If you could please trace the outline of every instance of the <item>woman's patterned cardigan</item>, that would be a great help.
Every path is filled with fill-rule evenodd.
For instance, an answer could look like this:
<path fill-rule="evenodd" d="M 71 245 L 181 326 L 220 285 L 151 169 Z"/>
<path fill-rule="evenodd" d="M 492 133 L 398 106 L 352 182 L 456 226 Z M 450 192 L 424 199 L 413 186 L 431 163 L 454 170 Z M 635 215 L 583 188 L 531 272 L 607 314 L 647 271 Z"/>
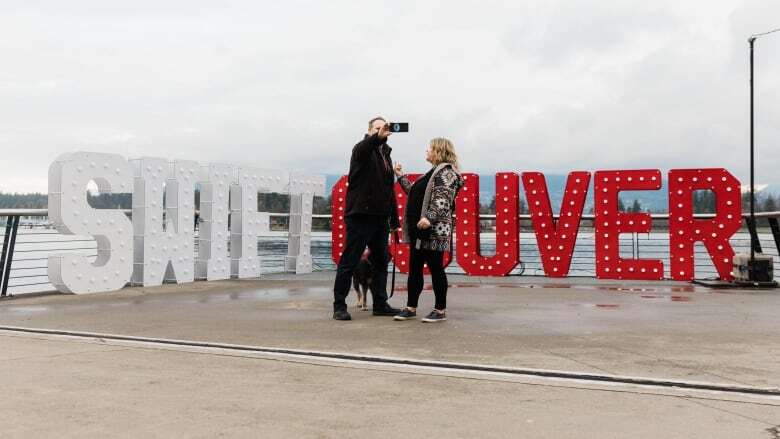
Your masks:
<path fill-rule="evenodd" d="M 421 217 L 403 222 L 404 234 L 404 241 L 408 244 L 407 222 L 415 225 L 423 216 L 431 222 L 431 233 L 427 239 L 417 239 L 414 245 L 416 249 L 422 249 L 440 251 L 449 251 L 453 226 L 452 216 L 455 206 L 455 198 L 458 191 L 463 185 L 463 179 L 450 163 L 442 163 L 435 168 L 428 182 L 424 196 Z M 397 180 L 406 194 L 410 191 L 412 184 L 404 174 Z"/>

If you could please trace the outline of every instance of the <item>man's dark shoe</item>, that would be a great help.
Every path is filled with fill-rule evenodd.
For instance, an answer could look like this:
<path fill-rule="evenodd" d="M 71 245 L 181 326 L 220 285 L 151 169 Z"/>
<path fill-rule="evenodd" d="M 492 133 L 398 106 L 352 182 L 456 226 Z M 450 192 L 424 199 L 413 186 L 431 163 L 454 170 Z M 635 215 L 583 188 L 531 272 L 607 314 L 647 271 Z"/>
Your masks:
<path fill-rule="evenodd" d="M 399 315 L 400 309 L 392 307 L 386 303 L 381 305 L 373 308 L 373 316 L 394 316 Z"/>
<path fill-rule="evenodd" d="M 445 311 L 440 313 L 434 309 L 431 313 L 422 319 L 422 322 L 427 323 L 433 323 L 442 322 L 447 320 Z"/>
<path fill-rule="evenodd" d="M 345 310 L 337 310 L 339 311 L 334 311 L 333 315 L 333 319 L 335 320 L 339 320 L 346 321 L 351 320 L 351 315 Z"/>
<path fill-rule="evenodd" d="M 407 320 L 411 319 L 416 318 L 416 312 L 411 310 L 407 308 L 404 308 L 398 315 L 394 316 L 394 320 L 401 321 Z"/>

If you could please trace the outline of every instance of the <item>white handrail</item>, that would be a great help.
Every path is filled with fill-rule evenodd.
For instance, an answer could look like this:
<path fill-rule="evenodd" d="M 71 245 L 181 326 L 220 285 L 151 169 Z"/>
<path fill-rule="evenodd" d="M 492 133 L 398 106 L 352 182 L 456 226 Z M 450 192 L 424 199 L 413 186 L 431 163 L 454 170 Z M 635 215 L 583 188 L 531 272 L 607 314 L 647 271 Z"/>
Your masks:
<path fill-rule="evenodd" d="M 0 217 L 15 216 L 40 217 L 48 216 L 48 209 L 0 209 Z M 780 218 L 780 211 L 775 211 L 771 212 L 755 212 L 755 218 Z M 650 218 L 657 219 L 669 219 L 669 213 L 652 213 Z M 694 218 L 705 219 L 710 218 L 714 218 L 715 214 L 706 213 L 702 214 L 694 214 Z M 480 214 L 480 219 L 496 219 L 496 214 Z M 313 214 L 312 218 L 331 218 L 332 214 Z M 277 217 L 288 217 L 289 213 L 270 213 L 270 216 Z M 531 220 L 531 214 L 521 214 L 517 216 L 522 220 Z M 586 220 L 592 220 L 596 217 L 592 214 L 585 214 L 580 217 Z M 748 217 L 750 213 L 743 213 L 742 216 L 744 218 Z M 127 214 L 132 212 L 128 209 L 123 209 Z M 554 215 L 555 219 L 560 216 Z"/>

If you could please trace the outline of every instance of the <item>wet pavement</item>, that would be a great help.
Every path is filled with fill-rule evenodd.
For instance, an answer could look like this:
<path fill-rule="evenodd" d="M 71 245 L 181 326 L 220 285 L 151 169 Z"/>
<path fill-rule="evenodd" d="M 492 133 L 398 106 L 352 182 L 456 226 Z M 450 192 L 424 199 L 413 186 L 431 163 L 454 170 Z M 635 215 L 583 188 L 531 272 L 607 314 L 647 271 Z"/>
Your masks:
<path fill-rule="evenodd" d="M 331 320 L 332 272 L 302 276 L 272 275 L 261 280 L 212 282 L 145 288 L 129 288 L 113 293 L 84 296 L 64 295 L 22 296 L 0 301 L 0 325 L 90 332 L 420 359 L 715 383 L 780 388 L 780 290 L 713 290 L 678 282 L 608 282 L 585 278 L 558 280 L 522 277 L 498 279 L 451 276 L 447 323 L 423 324 L 419 321 L 398 322 L 355 309 L 355 294 L 349 296 L 353 321 L 338 322 Z M 616 437 L 624 437 L 619 416 L 645 416 L 646 412 L 669 416 L 659 423 L 668 429 L 646 430 L 670 437 L 694 437 L 685 428 L 686 402 L 672 415 L 676 402 L 651 402 L 652 398 L 620 402 L 621 397 L 577 393 L 570 390 L 543 391 L 523 388 L 502 402 L 536 406 L 505 432 L 520 432 L 522 425 L 535 431 L 559 432 L 549 437 L 586 437 L 593 429 L 574 434 L 552 419 L 543 422 L 544 407 L 556 406 L 549 413 L 588 404 L 606 404 Z M 131 371 L 172 355 L 174 364 L 188 362 L 181 354 L 138 352 L 125 348 L 118 354 L 92 352 L 99 347 L 80 348 L 66 355 L 68 365 L 46 366 L 47 341 L 0 335 L 0 347 L 17 362 L 28 358 L 31 363 L 16 368 L 19 390 L 47 393 L 35 387 L 34 378 L 73 368 L 91 370 L 89 356 L 96 354 L 108 369 L 121 374 L 127 364 Z M 780 400 L 758 405 L 722 408 L 762 422 L 749 427 L 755 436 L 706 435 L 710 437 L 771 437 L 768 429 L 780 424 Z M 467 416 L 468 392 L 499 392 L 489 384 L 449 384 L 458 388 L 451 407 L 443 396 L 435 404 L 451 416 Z M 322 375 L 323 383 L 372 381 L 354 370 L 341 372 L 296 366 L 290 373 L 303 383 Z M 421 387 L 413 392 L 414 404 L 425 404 L 424 388 L 435 393 L 439 382 L 416 377 Z M 381 413 L 381 396 L 368 392 L 368 414 Z M 279 424 L 280 436 L 308 436 L 312 433 Z M 430 289 L 421 298 L 421 314 L 433 305 Z M 406 299 L 404 288 L 399 288 L 390 303 L 399 307 Z M 400 380 L 375 376 L 379 385 L 399 386 Z M 345 420 L 362 425 L 359 406 Z M 283 382 L 272 384 L 254 383 L 273 387 L 273 392 L 285 393 Z M 203 361 L 203 367 L 223 368 L 215 358 Z M 710 414 L 690 414 L 691 418 L 711 423 Z M 244 374 L 243 366 L 230 362 L 223 367 Z M 396 399 L 394 412 L 403 417 L 404 404 Z M 579 416 L 600 416 L 598 412 L 583 410 Z M 35 376 L 20 372 L 25 366 L 37 371 Z M 315 420 L 333 409 L 320 407 Z M 342 428 L 321 431 L 326 438 Z M 29 395 L 16 402 L 35 404 Z M 492 398 L 477 397 L 490 407 Z M 373 431 L 393 432 L 390 425 Z M 506 408 L 495 406 L 496 413 L 506 414 Z M 345 395 L 359 391 L 350 386 Z M 229 385 L 240 386 L 239 377 Z M 26 356 L 24 348 L 37 352 Z M 323 400 L 336 402 L 331 394 Z"/>
<path fill-rule="evenodd" d="M 423 325 L 418 321 L 398 322 L 351 307 L 352 322 L 337 322 L 330 319 L 332 273 L 317 273 L 307 276 L 269 276 L 262 280 L 210 282 L 149 288 L 128 288 L 116 293 L 86 296 L 54 295 L 0 301 L 0 324 L 6 325 L 278 347 L 356 353 L 535 368 L 723 382 L 736 384 L 780 387 L 780 290 L 711 290 L 685 283 L 621 283 L 582 279 L 554 280 L 539 278 L 476 279 L 450 275 L 448 322 L 440 325 Z M 433 296 L 429 291 L 421 296 L 421 314 L 432 306 Z M 390 303 L 400 307 L 405 301 L 405 291 L 398 291 Z M 350 294 L 350 304 L 355 304 L 355 294 Z"/>

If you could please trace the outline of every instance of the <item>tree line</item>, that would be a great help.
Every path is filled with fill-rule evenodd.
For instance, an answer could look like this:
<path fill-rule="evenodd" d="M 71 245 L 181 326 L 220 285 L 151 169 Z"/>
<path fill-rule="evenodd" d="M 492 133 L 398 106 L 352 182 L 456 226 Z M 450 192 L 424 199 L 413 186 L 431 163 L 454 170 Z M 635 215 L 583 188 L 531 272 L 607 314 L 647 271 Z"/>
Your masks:
<path fill-rule="evenodd" d="M 41 209 L 47 207 L 47 195 L 40 193 L 6 193 L 0 192 L 0 208 L 7 209 Z M 122 209 L 130 209 L 132 205 L 132 199 L 130 194 L 88 194 L 88 203 L 95 208 Z M 258 211 L 281 213 L 289 212 L 290 195 L 274 193 L 258 194 Z M 695 213 L 714 213 L 716 205 L 714 192 L 707 190 L 693 191 L 693 205 Z M 771 212 L 780 210 L 780 195 L 765 193 L 759 193 L 756 197 L 755 208 L 756 212 Z M 331 198 L 327 197 L 314 197 L 313 210 L 314 214 L 330 214 Z M 627 212 L 650 212 L 643 207 L 641 201 L 635 198 L 628 207 L 623 199 L 619 197 L 619 210 Z M 494 195 L 489 203 L 480 205 L 480 214 L 491 214 L 495 213 L 496 200 Z M 743 211 L 748 212 L 750 198 L 748 193 L 743 193 L 742 198 L 742 205 Z M 519 210 L 521 214 L 528 214 L 528 208 L 524 199 L 519 200 Z M 200 204 L 200 191 L 195 191 L 195 198 L 196 209 Z"/>
<path fill-rule="evenodd" d="M 28 193 L 24 194 L 0 192 L 0 208 L 7 209 L 42 209 L 47 208 L 48 198 L 46 194 L 38 193 Z M 124 193 L 122 194 L 87 194 L 89 205 L 95 208 L 112 209 L 132 209 L 132 198 L 131 194 Z M 273 193 L 258 194 L 258 210 L 277 213 L 285 213 L 289 211 L 290 199 L 289 195 Z M 325 214 L 330 213 L 330 198 L 314 197 L 313 209 L 315 214 Z M 197 209 L 200 204 L 200 191 L 195 191 L 195 204 Z"/>

